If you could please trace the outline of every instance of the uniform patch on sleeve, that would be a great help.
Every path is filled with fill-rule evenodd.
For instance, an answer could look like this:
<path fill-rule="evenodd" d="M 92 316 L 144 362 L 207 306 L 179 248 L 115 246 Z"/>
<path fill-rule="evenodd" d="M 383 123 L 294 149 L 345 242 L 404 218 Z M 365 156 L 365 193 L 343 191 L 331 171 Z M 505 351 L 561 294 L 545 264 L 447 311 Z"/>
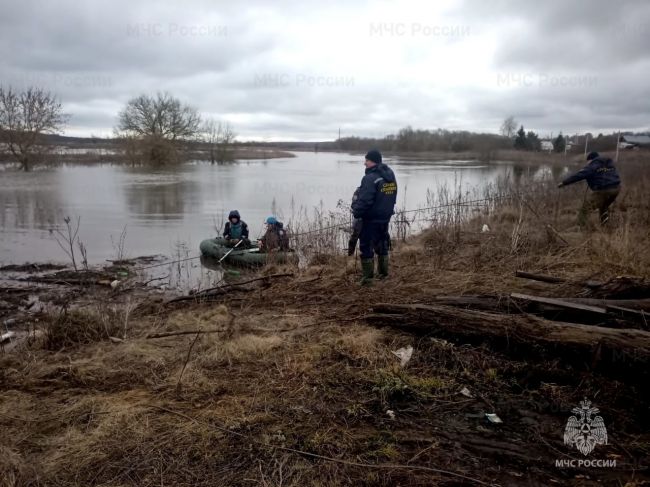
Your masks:
<path fill-rule="evenodd" d="M 397 185 L 396 182 L 390 182 L 388 183 L 384 183 L 381 188 L 380 191 L 385 194 L 387 195 L 391 195 L 395 193 L 397 189 Z"/>

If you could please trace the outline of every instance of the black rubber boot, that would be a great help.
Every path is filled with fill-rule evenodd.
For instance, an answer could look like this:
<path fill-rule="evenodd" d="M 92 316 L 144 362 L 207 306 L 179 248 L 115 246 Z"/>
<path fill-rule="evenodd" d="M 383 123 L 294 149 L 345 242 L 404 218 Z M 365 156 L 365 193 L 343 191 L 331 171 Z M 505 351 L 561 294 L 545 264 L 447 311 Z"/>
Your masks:
<path fill-rule="evenodd" d="M 378 256 L 377 277 L 379 279 L 384 279 L 388 277 L 389 263 L 389 255 L 383 256 Z"/>
<path fill-rule="evenodd" d="M 372 280 L 374 276 L 374 259 L 361 259 L 362 274 L 362 278 L 359 285 L 366 286 L 372 284 Z"/>
<path fill-rule="evenodd" d="M 350 238 L 348 244 L 348 256 L 352 256 L 354 254 L 357 244 L 357 240 L 359 239 Z"/>

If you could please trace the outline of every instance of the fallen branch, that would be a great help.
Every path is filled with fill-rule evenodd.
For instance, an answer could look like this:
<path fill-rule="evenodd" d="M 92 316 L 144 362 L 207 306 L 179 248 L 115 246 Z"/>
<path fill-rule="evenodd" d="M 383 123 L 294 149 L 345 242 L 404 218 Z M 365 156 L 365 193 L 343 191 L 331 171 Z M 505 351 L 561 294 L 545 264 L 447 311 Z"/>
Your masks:
<path fill-rule="evenodd" d="M 207 289 L 188 296 L 180 296 L 169 300 L 164 304 L 168 304 L 185 301 L 195 301 L 207 299 L 223 295 L 229 292 L 243 292 L 252 291 L 252 289 L 239 289 L 243 286 L 254 282 L 263 281 L 267 281 L 274 278 L 289 277 L 293 277 L 294 273 L 282 273 L 278 274 L 273 274 L 252 279 L 238 283 L 229 284 Z"/>
<path fill-rule="evenodd" d="M 200 329 L 196 334 L 196 335 L 190 346 L 184 363 L 179 376 L 179 379 L 176 386 L 176 396 L 180 396 L 182 385 L 182 380 L 185 370 L 190 358 L 192 350 L 201 333 Z"/>
<path fill-rule="evenodd" d="M 181 331 L 169 332 L 164 332 L 160 333 L 150 334 L 144 337 L 146 339 L 151 339 L 168 337 L 175 336 L 193 334 L 204 334 L 224 332 L 228 330 L 224 328 L 220 328 L 222 329 L 192 330 Z"/>
<path fill-rule="evenodd" d="M 206 289 L 198 292 L 192 295 L 194 297 L 200 297 L 204 295 L 208 294 L 212 291 L 225 289 L 248 284 L 259 281 L 266 280 L 273 278 L 289 277 L 293 277 L 295 275 L 292 273 L 280 273 L 278 274 L 273 274 L 252 279 L 245 281 Z"/>

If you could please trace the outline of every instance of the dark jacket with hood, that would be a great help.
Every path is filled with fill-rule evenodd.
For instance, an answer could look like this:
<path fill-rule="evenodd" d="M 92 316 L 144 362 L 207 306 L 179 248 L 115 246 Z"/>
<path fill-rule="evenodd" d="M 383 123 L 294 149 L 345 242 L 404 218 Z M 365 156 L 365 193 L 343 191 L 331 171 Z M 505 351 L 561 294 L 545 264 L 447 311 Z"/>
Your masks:
<path fill-rule="evenodd" d="M 277 250 L 286 251 L 290 249 L 290 242 L 288 233 L 284 228 L 283 223 L 278 221 L 277 223 L 267 225 L 267 229 L 264 235 L 260 240 L 261 241 L 260 250 L 262 252 L 268 252 Z"/>
<path fill-rule="evenodd" d="M 369 221 L 383 223 L 388 223 L 394 212 L 394 207 L 396 203 L 397 191 L 397 185 L 395 175 L 390 167 L 382 163 L 366 169 L 365 175 L 362 179 L 357 198 L 352 202 L 352 210 L 354 218 L 360 218 L 365 221 Z"/>
<path fill-rule="evenodd" d="M 562 181 L 562 185 L 568 185 L 585 179 L 590 189 L 595 191 L 615 188 L 620 185 L 620 177 L 611 159 L 600 156 L 591 160 L 588 165 L 576 173 L 568 177 Z"/>
<path fill-rule="evenodd" d="M 229 213 L 228 220 L 225 224 L 223 235 L 226 239 L 237 238 L 248 239 L 249 235 L 249 232 L 247 224 L 241 220 L 239 212 L 236 210 L 234 210 Z M 233 226 L 230 220 L 234 217 L 237 218 L 241 227 L 241 235 L 238 237 L 232 235 Z"/>

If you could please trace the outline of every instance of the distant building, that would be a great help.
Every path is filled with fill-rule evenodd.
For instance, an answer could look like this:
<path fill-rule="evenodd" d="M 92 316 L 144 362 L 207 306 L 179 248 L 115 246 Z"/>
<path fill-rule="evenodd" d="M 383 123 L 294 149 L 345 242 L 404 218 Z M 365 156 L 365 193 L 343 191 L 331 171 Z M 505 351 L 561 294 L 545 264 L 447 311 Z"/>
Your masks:
<path fill-rule="evenodd" d="M 619 140 L 619 149 L 633 149 L 641 147 L 650 147 L 650 135 L 622 135 Z"/>
<path fill-rule="evenodd" d="M 553 142 L 549 140 L 541 140 L 541 150 L 544 151 L 550 152 L 554 150 Z"/>

